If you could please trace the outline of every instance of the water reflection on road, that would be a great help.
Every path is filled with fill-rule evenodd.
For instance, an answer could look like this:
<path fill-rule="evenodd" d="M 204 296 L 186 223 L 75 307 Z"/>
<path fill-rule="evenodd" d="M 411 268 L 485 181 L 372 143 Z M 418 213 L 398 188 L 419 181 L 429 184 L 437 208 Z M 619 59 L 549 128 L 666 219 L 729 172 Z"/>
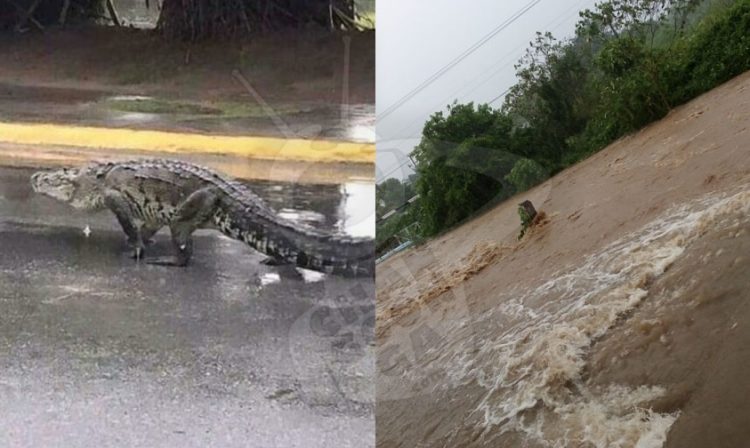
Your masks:
<path fill-rule="evenodd" d="M 212 111 L 210 104 L 172 103 L 156 98 L 138 95 L 113 95 L 103 91 L 0 83 L 0 120 L 9 121 L 55 123 L 59 122 L 75 125 L 117 127 L 135 129 L 171 130 L 211 134 L 273 136 L 288 138 L 323 139 L 362 143 L 374 143 L 375 111 L 373 104 L 331 105 L 313 103 L 282 107 L 268 113 L 257 111 L 255 103 L 240 104 L 247 109 L 245 114 L 224 114 L 219 110 Z M 160 106 L 158 113 L 153 113 L 137 102 L 154 101 Z M 277 125 L 276 118 L 285 124 L 282 130 Z M 122 104 L 134 103 L 131 110 Z"/>

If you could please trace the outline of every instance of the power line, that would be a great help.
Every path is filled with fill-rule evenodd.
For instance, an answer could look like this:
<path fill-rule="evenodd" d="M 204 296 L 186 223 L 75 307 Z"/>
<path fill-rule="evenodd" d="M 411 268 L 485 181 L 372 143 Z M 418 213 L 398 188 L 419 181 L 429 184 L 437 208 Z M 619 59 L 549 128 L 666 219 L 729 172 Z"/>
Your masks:
<path fill-rule="evenodd" d="M 410 163 L 412 161 L 408 158 L 405 159 L 405 160 L 393 169 L 388 172 L 385 174 L 380 176 L 380 180 L 387 179 L 390 174 L 392 174 L 397 171 L 403 166 Z"/>
<path fill-rule="evenodd" d="M 431 108 L 434 109 L 445 102 L 450 100 L 451 98 L 456 99 L 459 97 L 458 93 L 465 89 L 468 85 L 463 85 L 448 96 L 444 97 Z M 398 135 L 410 128 L 416 123 L 421 120 L 426 121 L 422 116 L 417 116 L 414 120 L 410 121 L 407 125 L 399 129 L 396 133 Z M 473 89 L 465 94 L 468 95 L 473 92 L 479 87 L 487 82 L 501 70 L 498 69 Z M 504 62 L 509 57 L 516 53 L 523 45 L 516 48 L 498 61 L 493 67 L 493 68 L 497 67 L 499 63 Z M 481 74 L 472 79 L 469 85 L 473 85 L 481 76 Z M 506 67 L 510 64 L 506 64 L 501 69 Z"/>
<path fill-rule="evenodd" d="M 467 84 L 463 85 L 452 93 L 442 99 L 431 108 L 434 109 L 446 101 L 448 101 L 452 98 L 464 97 L 469 95 L 488 82 L 492 79 L 504 69 L 516 61 L 506 62 L 528 44 L 522 44 L 507 53 L 497 61 L 486 71 L 476 76 Z M 549 31 L 554 32 L 563 24 L 579 11 L 583 5 L 591 0 L 582 0 L 566 10 L 554 20 L 543 27 Z M 423 116 L 417 116 L 416 118 L 398 130 L 394 135 L 400 135 L 411 127 L 420 120 L 424 120 Z M 507 90 L 497 96 L 486 104 L 490 104 L 507 94 Z M 474 87 L 464 94 L 458 95 L 461 91 L 465 90 L 469 85 Z M 485 75 L 489 72 L 488 76 Z M 481 79 L 478 83 L 476 82 Z"/>
<path fill-rule="evenodd" d="M 547 32 L 553 33 L 557 30 L 568 20 L 574 15 L 579 12 L 582 6 L 591 0 L 582 0 L 561 14 L 558 19 L 554 20 L 546 25 L 544 28 Z M 520 47 L 516 47 L 514 50 L 498 61 L 499 62 L 489 69 L 496 69 L 491 74 L 464 95 L 464 96 L 468 96 L 496 76 L 500 71 L 513 63 L 511 62 L 498 67 L 499 63 L 505 60 L 509 56 L 516 54 L 517 51 L 524 46 Z M 492 102 L 491 100 L 488 104 Z"/>
<path fill-rule="evenodd" d="M 452 98 L 457 99 L 459 95 L 456 95 L 467 87 L 475 84 L 477 80 L 481 78 L 482 74 L 479 74 L 473 78 L 468 84 L 462 86 L 458 89 L 454 90 L 451 94 L 442 99 L 430 109 L 434 109 L 446 101 L 448 101 Z M 501 63 L 506 61 L 510 57 L 517 53 L 519 49 L 523 48 L 526 44 L 517 47 L 496 62 L 490 69 L 495 68 Z M 414 120 L 410 121 L 407 125 L 399 129 L 395 134 L 398 135 L 405 131 L 420 120 L 424 121 L 423 116 L 417 116 Z M 487 78 L 483 80 L 480 84 L 466 94 L 467 95 L 476 90 L 479 86 L 483 85 L 499 72 L 499 68 Z M 510 64 L 505 64 L 502 68 L 506 67 Z M 513 64 L 513 61 L 509 62 Z"/>
<path fill-rule="evenodd" d="M 424 81 L 399 100 L 377 116 L 377 119 L 382 119 L 389 115 L 450 70 L 488 42 L 506 28 L 517 20 L 542 0 L 532 0 L 509 18 L 507 19 L 478 41 Z"/>
<path fill-rule="evenodd" d="M 486 104 L 491 104 L 505 96 L 509 92 L 511 88 L 507 88 L 507 89 L 497 96 L 495 97 Z"/>

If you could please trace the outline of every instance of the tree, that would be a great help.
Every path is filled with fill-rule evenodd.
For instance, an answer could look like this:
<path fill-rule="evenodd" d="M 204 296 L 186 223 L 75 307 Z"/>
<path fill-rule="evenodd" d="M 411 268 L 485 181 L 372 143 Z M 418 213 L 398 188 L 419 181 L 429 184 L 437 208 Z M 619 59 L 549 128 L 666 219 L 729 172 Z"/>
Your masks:
<path fill-rule="evenodd" d="M 331 29 L 353 29 L 357 28 L 354 0 L 164 0 L 157 28 L 165 35 L 171 38 L 193 41 L 208 38 L 222 38 L 287 28 L 298 28 L 312 23 Z"/>
<path fill-rule="evenodd" d="M 523 123 L 525 137 L 527 141 L 525 155 L 538 161 L 549 171 L 555 172 L 561 165 L 567 150 L 566 139 L 582 131 L 591 111 L 586 105 L 590 102 L 587 84 L 591 63 L 590 47 L 583 42 L 564 43 L 556 40 L 550 33 L 537 33 L 536 39 L 532 43 L 526 54 L 516 66 L 519 82 L 511 88 L 502 109 L 517 121 Z"/>
<path fill-rule="evenodd" d="M 333 30 L 352 30 L 361 28 L 354 0 L 163 0 L 161 11 L 156 29 L 163 35 L 171 39 L 191 41 L 206 39 L 220 39 L 290 28 L 300 28 L 311 24 Z M 14 27 L 19 29 L 29 23 L 40 29 L 59 22 L 65 17 L 69 20 L 87 19 L 92 21 L 101 19 L 105 3 L 101 0 L 77 0 L 73 2 L 65 0 L 16 0 L 12 1 L 0 1 L 0 29 Z M 107 1 L 106 6 L 111 19 L 117 24 L 117 19 L 111 4 Z M 155 1 L 142 0 L 153 8 Z"/>
<path fill-rule="evenodd" d="M 403 182 L 395 178 L 389 178 L 378 185 L 376 190 L 377 216 L 379 217 L 388 212 L 403 206 L 409 199 L 413 197 L 415 193 L 413 184 L 408 180 Z"/>
<path fill-rule="evenodd" d="M 523 192 L 540 183 L 547 178 L 547 174 L 540 164 L 530 159 L 523 158 L 517 161 L 509 173 L 505 178 L 508 183 L 514 186 L 517 192 Z"/>
<path fill-rule="evenodd" d="M 507 115 L 486 105 L 475 107 L 473 103 L 463 105 L 453 105 L 449 107 L 447 116 L 440 112 L 433 115 L 424 127 L 422 139 L 412 154 L 417 164 L 417 177 L 416 189 L 420 196 L 419 217 L 421 228 L 426 236 L 435 234 L 454 225 L 474 213 L 490 201 L 509 194 L 512 190 L 504 186 L 505 176 L 520 157 L 512 136 L 513 122 Z"/>
<path fill-rule="evenodd" d="M 444 112 L 435 113 L 425 125 L 422 138 L 414 153 L 418 178 L 415 186 L 420 197 L 418 218 L 425 236 L 433 235 L 462 221 L 490 203 L 527 189 L 559 170 L 603 148 L 617 138 L 665 115 L 673 107 L 745 71 L 750 69 L 750 0 L 606 0 L 583 12 L 574 38 L 560 42 L 548 33 L 538 33 L 530 48 L 517 66 L 518 83 L 510 89 L 501 110 L 494 110 L 487 105 L 453 104 Z"/>

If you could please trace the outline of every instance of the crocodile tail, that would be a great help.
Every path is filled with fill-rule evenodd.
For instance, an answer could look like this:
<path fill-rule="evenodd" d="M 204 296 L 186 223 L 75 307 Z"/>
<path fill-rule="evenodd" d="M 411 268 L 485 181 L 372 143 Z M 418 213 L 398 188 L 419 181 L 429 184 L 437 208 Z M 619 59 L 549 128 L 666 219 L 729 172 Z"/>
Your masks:
<path fill-rule="evenodd" d="M 374 240 L 368 239 L 338 238 L 333 236 L 326 242 L 327 250 L 315 252 L 307 252 L 303 250 L 297 253 L 294 263 L 299 267 L 347 277 L 367 277 L 374 276 L 375 265 L 374 260 Z"/>
<path fill-rule="evenodd" d="M 244 209 L 232 207 L 229 213 L 219 213 L 214 216 L 214 222 L 219 230 L 229 236 L 243 241 L 255 249 L 273 258 L 304 268 L 326 273 L 345 276 L 374 276 L 374 240 L 367 238 L 360 238 L 331 234 L 297 224 L 279 217 L 265 208 L 253 209 L 249 207 Z"/>

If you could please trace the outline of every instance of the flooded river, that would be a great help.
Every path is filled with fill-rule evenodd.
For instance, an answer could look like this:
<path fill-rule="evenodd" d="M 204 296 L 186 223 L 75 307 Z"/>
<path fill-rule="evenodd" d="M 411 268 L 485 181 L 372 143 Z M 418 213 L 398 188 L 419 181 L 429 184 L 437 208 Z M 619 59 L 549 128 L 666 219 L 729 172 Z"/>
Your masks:
<path fill-rule="evenodd" d="M 750 164 L 748 148 L 750 77 L 747 73 L 672 111 L 667 117 L 614 144 L 529 191 L 424 244 L 398 254 L 377 266 L 378 446 L 383 447 L 551 447 L 690 448 L 743 446 L 750 439 L 747 370 L 750 354 Z M 519 242 L 517 203 L 528 199 L 545 215 Z"/>
<path fill-rule="evenodd" d="M 648 382 L 640 384 L 594 381 L 604 367 L 623 371 L 620 357 L 639 350 L 643 340 L 635 335 L 654 332 L 659 343 L 668 348 L 674 343 L 669 323 L 713 299 L 715 293 L 701 294 L 695 291 L 698 286 L 704 291 L 746 291 L 749 284 L 743 273 L 750 236 L 750 185 L 726 193 L 711 195 L 670 209 L 658 219 L 589 256 L 576 269 L 554 273 L 547 282 L 533 288 L 505 287 L 491 300 L 500 305 L 480 316 L 432 322 L 420 352 L 402 348 L 397 353 L 411 353 L 405 357 L 380 355 L 379 408 L 394 437 L 383 437 L 380 447 L 435 446 L 621 447 L 658 448 L 664 445 L 670 428 L 681 414 L 679 409 L 654 410 L 654 404 L 668 394 L 668 387 Z M 627 338 L 591 363 L 592 353 L 606 349 L 605 338 L 615 331 Z M 424 426 L 408 430 L 397 421 L 417 411 Z M 713 269 L 722 269 L 729 277 L 719 282 L 710 278 Z M 633 316 L 647 298 L 651 306 L 646 316 Z M 677 264 L 679 278 L 664 274 Z M 419 330 L 410 329 L 411 339 L 420 338 Z M 394 352 L 394 345 L 380 353 Z M 427 406 L 426 402 L 442 403 L 438 406 Z"/>

